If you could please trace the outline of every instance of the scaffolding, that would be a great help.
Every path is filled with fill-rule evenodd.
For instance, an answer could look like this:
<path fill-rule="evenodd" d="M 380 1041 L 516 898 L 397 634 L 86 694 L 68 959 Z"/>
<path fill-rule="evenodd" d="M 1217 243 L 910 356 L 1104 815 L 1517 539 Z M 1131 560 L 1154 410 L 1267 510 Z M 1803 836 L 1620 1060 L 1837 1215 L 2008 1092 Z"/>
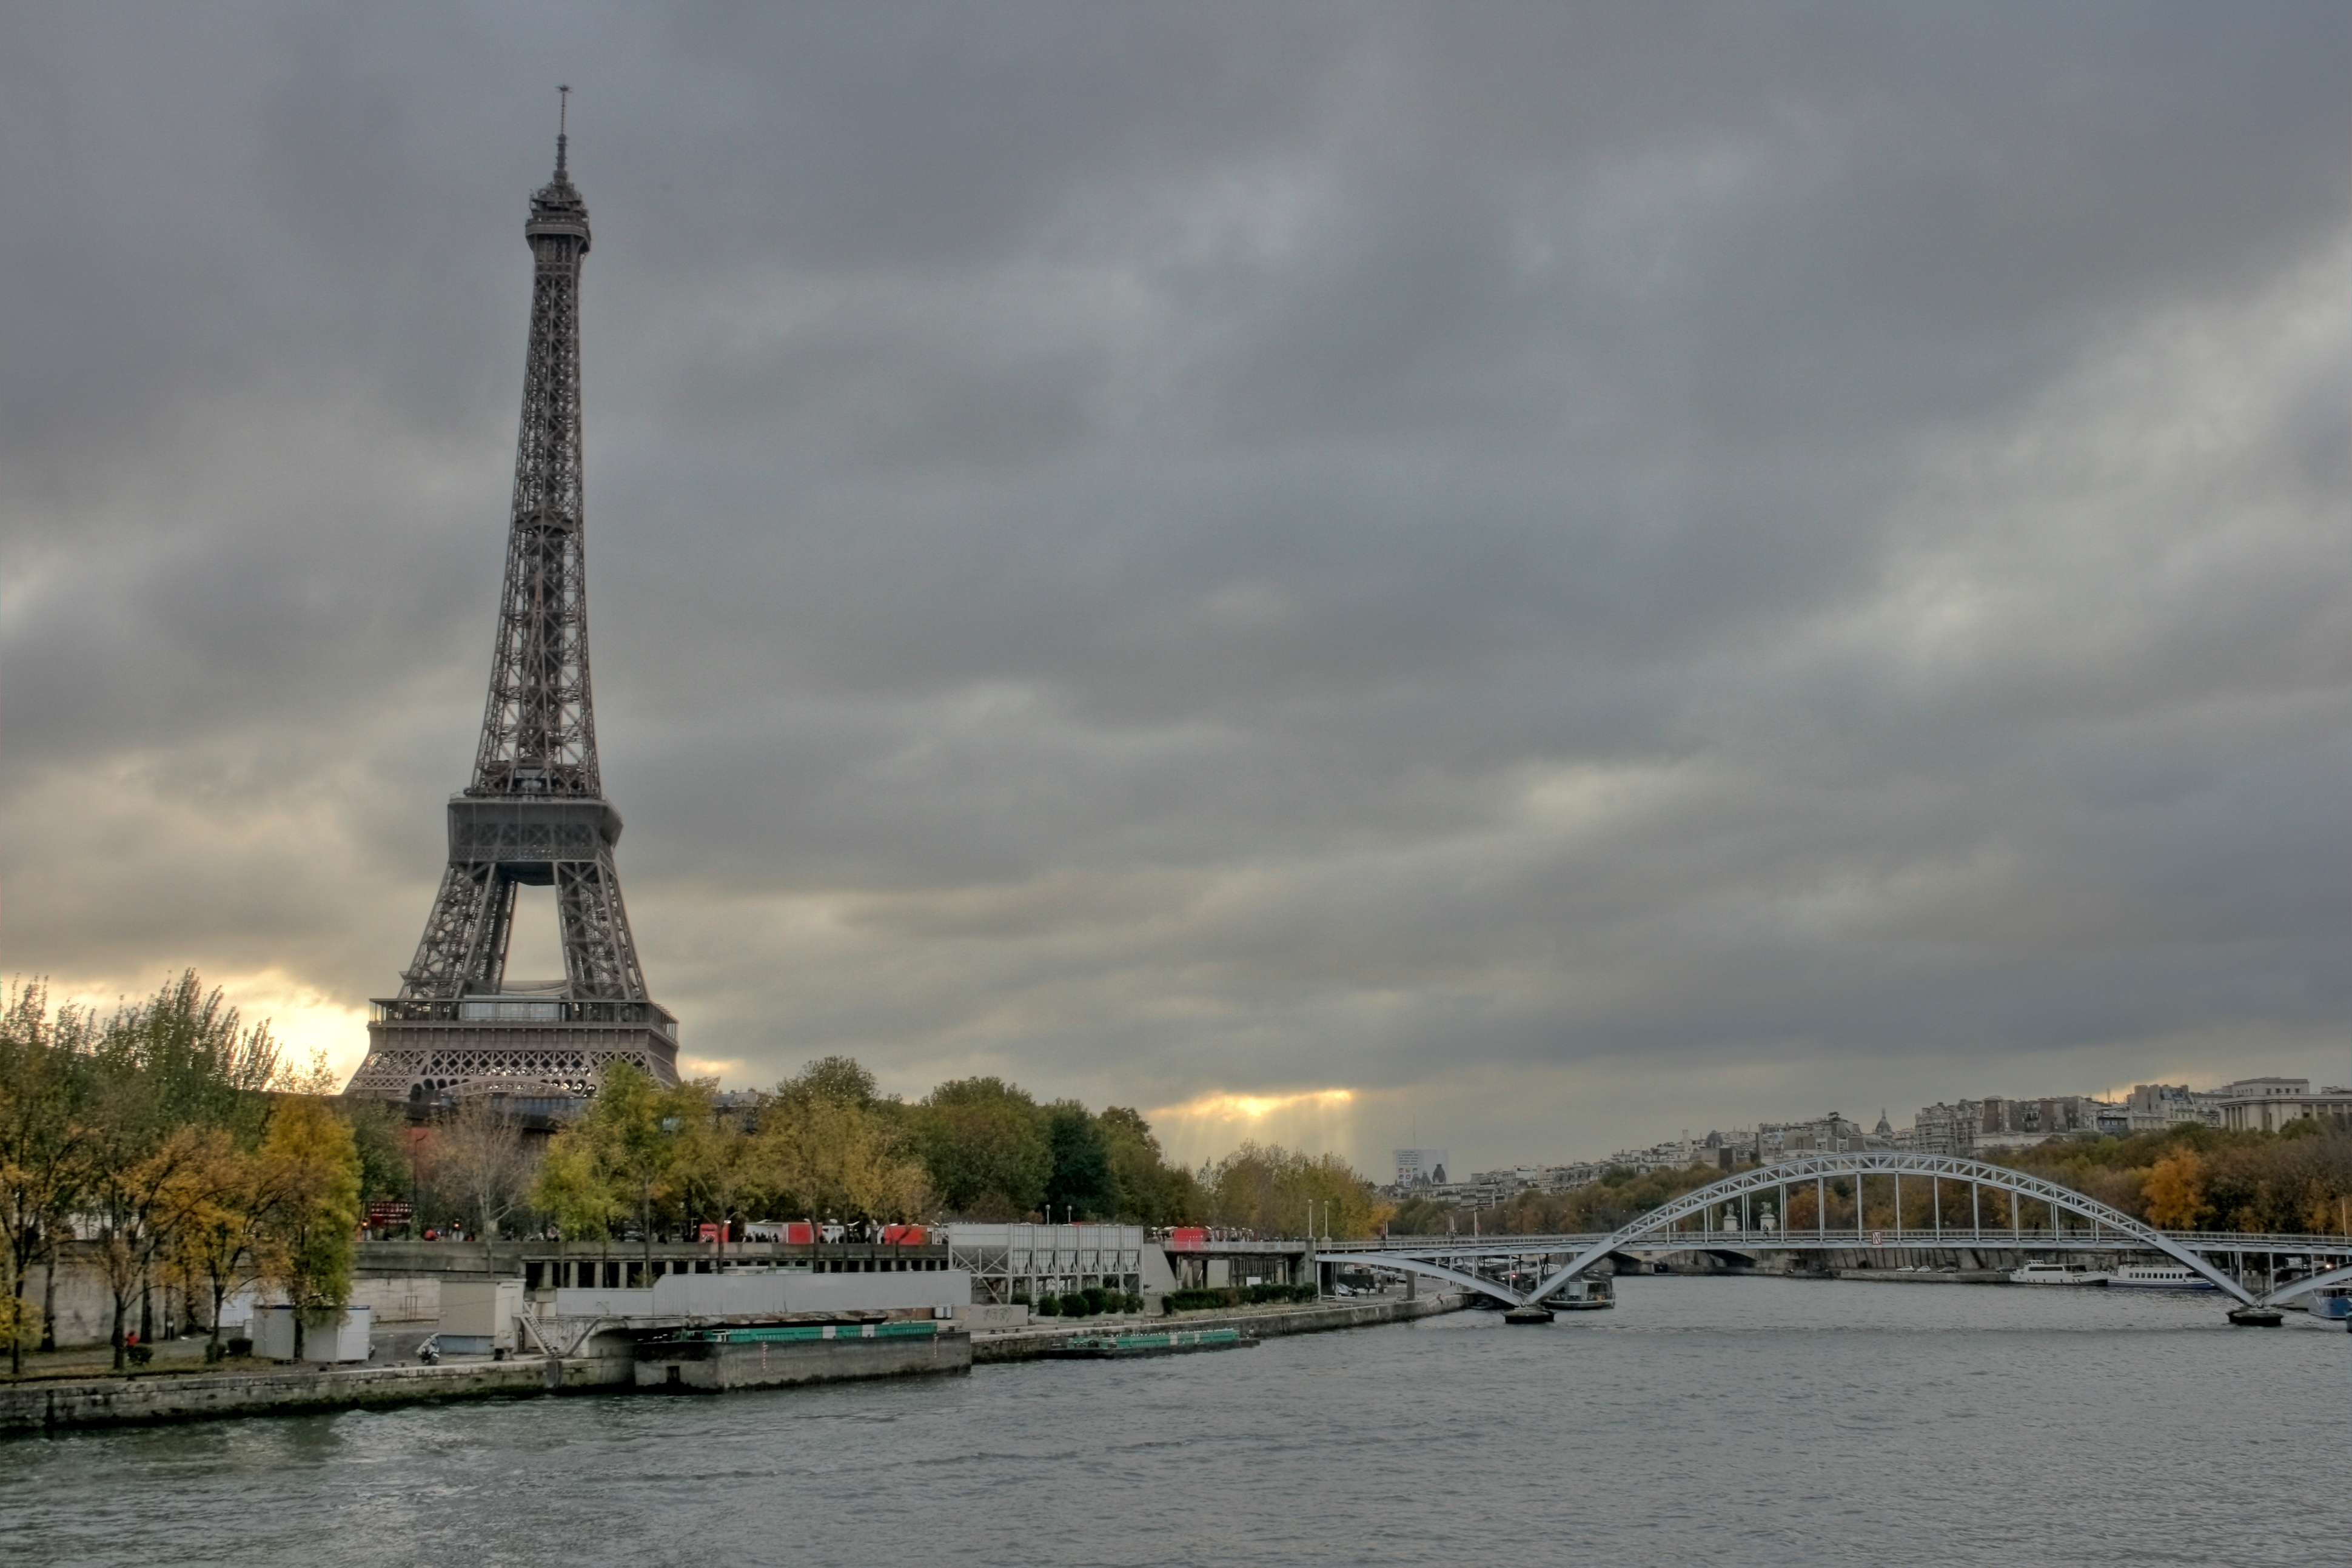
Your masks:
<path fill-rule="evenodd" d="M 951 1268 L 971 1272 L 975 1301 L 1000 1304 L 1037 1301 L 1042 1296 L 1080 1291 L 1091 1286 L 1137 1294 L 1141 1289 L 1146 1236 L 1142 1226 L 1102 1224 L 953 1224 L 943 1227 Z"/>

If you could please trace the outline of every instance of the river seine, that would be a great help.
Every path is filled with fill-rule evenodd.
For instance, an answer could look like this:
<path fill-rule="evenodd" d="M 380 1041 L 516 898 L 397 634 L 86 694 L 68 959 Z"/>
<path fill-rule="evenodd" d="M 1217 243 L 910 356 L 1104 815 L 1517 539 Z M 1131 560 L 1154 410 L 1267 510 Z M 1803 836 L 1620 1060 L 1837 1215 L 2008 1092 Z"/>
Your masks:
<path fill-rule="evenodd" d="M 539 1563 L 1471 1564 L 2321 1564 L 2352 1560 L 2352 1336 L 2294 1314 L 2280 1331 L 2228 1329 L 2217 1296 L 1696 1278 L 1623 1279 L 1619 1309 L 1528 1329 L 1470 1311 L 1406 1326 L 1273 1340 L 1260 1349 L 1161 1361 L 983 1366 L 968 1377 L 701 1397 L 591 1396 L 78 1435 L 0 1444 L 0 1560 L 12 1563 L 471 1564 Z"/>

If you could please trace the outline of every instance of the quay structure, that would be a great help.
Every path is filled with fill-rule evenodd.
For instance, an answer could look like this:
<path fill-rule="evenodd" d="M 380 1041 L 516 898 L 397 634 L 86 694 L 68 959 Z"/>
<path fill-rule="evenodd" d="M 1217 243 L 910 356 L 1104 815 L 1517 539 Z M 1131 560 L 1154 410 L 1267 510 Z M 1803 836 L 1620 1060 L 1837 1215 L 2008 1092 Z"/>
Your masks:
<path fill-rule="evenodd" d="M 0 1384 L 0 1433 L 556 1394 L 703 1394 L 882 1377 L 967 1373 L 973 1364 L 1043 1358 L 1076 1337 L 1161 1321 L 1166 1284 L 1153 1284 L 1145 1314 L 1055 1320 L 1034 1318 L 1028 1302 L 991 1300 L 1006 1277 L 979 1289 L 950 1226 L 947 1237 L 910 1246 L 748 1244 L 720 1256 L 715 1244 L 670 1244 L 577 1257 L 545 1243 L 362 1243 L 352 1301 L 378 1328 L 377 1350 L 406 1341 L 399 1361 L 269 1365 Z M 1172 1267 L 1165 1237 L 1143 1240 L 1133 1249 L 1140 1269 L 1122 1275 L 1126 1237 L 1033 1237 L 1032 1258 L 1051 1267 L 1110 1263 L 1100 1275 L 1032 1275 L 1021 1288 L 1043 1296 L 1055 1287 L 1210 1277 L 1257 1278 L 1276 1260 L 1312 1279 L 1308 1244 L 1211 1240 Z M 1459 1309 L 1467 1294 L 1406 1288 L 1393 1294 L 1183 1314 L 1185 1329 L 1234 1329 L 1262 1337 L 1370 1326 Z M 425 1365 L 414 1347 L 437 1328 L 439 1339 L 488 1352 Z M 999 1227 L 982 1227 L 978 1258 L 1008 1263 Z M 312 1354 L 327 1354 L 339 1335 L 311 1335 Z M 1128 1226 L 1035 1227 L 1036 1231 L 1120 1231 Z"/>

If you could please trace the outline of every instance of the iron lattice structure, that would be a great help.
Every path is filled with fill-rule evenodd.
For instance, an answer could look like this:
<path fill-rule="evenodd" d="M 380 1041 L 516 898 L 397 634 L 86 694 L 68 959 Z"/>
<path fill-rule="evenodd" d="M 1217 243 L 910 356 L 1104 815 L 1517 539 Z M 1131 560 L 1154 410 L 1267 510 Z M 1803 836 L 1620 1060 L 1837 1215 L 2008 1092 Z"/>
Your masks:
<path fill-rule="evenodd" d="M 592 239 L 586 205 L 568 174 L 568 127 L 560 130 L 553 178 L 531 196 L 525 232 L 534 260 L 532 301 L 502 595 L 484 720 L 470 784 L 448 803 L 448 860 L 434 907 L 396 997 L 376 1002 L 370 1053 L 346 1092 L 416 1100 L 485 1090 L 530 1095 L 592 1093 L 606 1064 L 627 1059 L 663 1082 L 676 1082 L 676 1019 L 650 999 L 627 918 L 614 856 L 623 820 L 602 793 L 591 688 L 585 596 L 579 282 Z M 505 970 L 520 886 L 553 886 L 565 973 L 560 982 L 509 984 Z"/>

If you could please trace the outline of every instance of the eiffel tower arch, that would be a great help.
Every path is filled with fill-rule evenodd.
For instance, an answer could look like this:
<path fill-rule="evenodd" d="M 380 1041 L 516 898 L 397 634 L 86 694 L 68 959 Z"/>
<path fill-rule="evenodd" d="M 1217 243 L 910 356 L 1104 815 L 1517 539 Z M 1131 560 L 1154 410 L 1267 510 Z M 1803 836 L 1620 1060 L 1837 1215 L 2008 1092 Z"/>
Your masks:
<path fill-rule="evenodd" d="M 479 1092 L 558 1097 L 591 1095 L 609 1063 L 628 1060 L 664 1084 L 677 1081 L 677 1021 L 649 996 L 624 904 L 614 856 L 623 819 L 601 791 L 589 668 L 583 543 L 579 296 L 590 231 L 586 205 L 568 175 L 568 125 L 560 128 L 554 177 L 531 196 L 525 233 L 534 258 L 532 301 L 504 580 L 485 715 L 470 784 L 447 803 L 447 860 L 438 893 L 396 996 L 374 1001 L 368 1054 L 345 1093 L 419 1102 Z M 510 981 L 505 972 L 519 887 L 554 888 L 565 972 L 560 980 Z"/>

